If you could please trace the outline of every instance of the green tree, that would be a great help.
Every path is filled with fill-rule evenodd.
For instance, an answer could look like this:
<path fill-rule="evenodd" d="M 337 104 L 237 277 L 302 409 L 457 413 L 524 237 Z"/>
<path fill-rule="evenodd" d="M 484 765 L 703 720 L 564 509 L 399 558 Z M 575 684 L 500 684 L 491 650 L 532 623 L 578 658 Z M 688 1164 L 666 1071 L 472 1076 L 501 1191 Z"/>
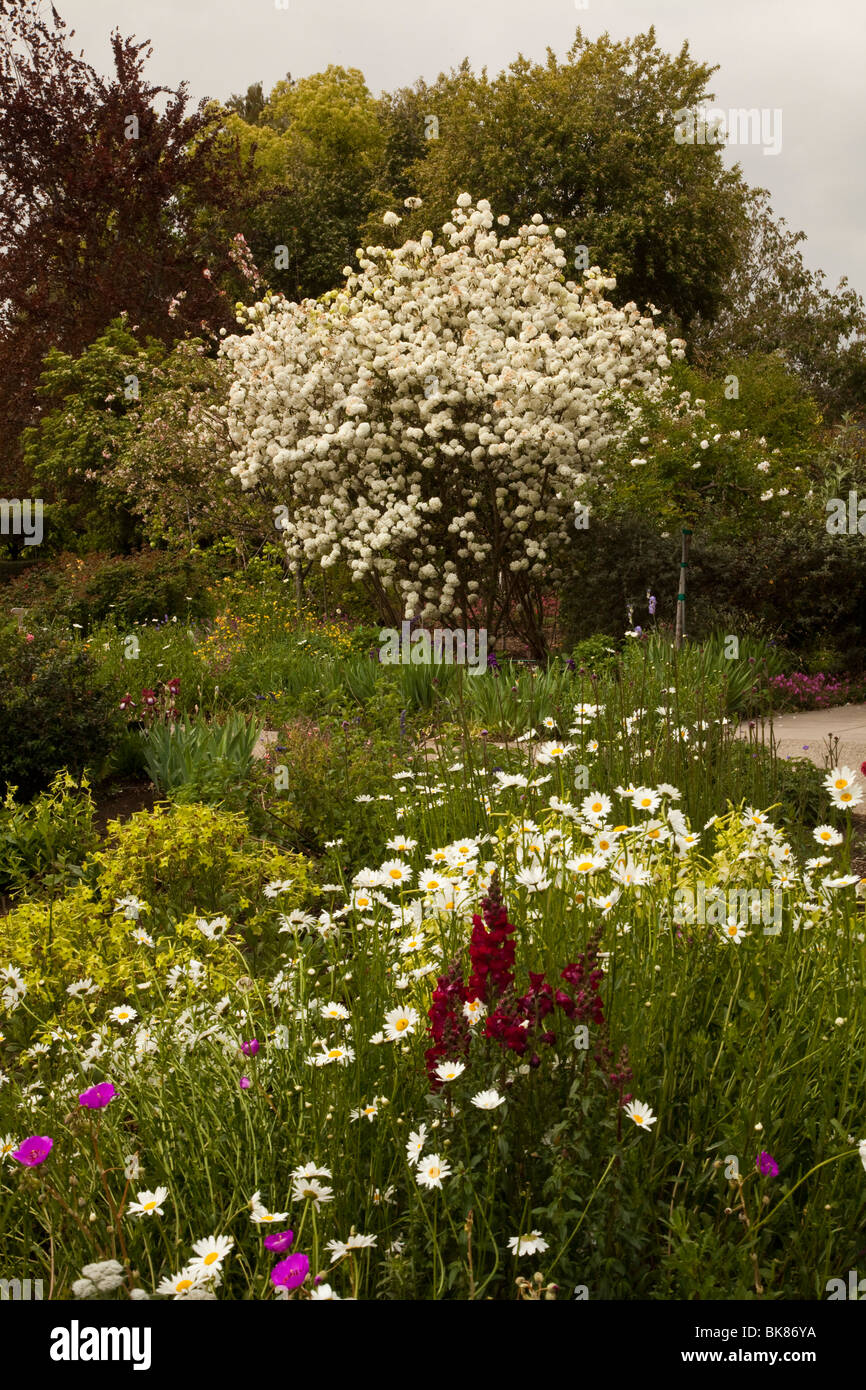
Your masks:
<path fill-rule="evenodd" d="M 735 270 L 728 276 L 723 307 L 713 322 L 697 321 L 690 328 L 690 344 L 697 360 L 713 368 L 729 353 L 741 358 L 753 352 L 781 352 L 833 419 L 848 411 L 862 411 L 866 400 L 866 306 L 844 277 L 834 291 L 829 287 L 822 271 L 809 271 L 800 248 L 807 234 L 790 230 L 784 218 L 774 218 L 767 189 L 751 189 L 748 196 L 749 220 L 738 228 L 738 252 Z"/>
<path fill-rule="evenodd" d="M 410 236 L 443 223 L 460 191 L 495 200 L 498 209 L 523 223 L 536 211 L 567 229 L 567 248 L 586 247 L 586 260 L 618 278 L 617 299 L 654 304 L 686 324 L 696 313 L 713 318 L 737 256 L 736 228 L 744 221 L 744 187 L 739 172 L 725 170 L 718 147 L 676 143 L 676 113 L 711 98 L 706 85 L 714 69 L 691 59 L 687 43 L 675 58 L 658 48 L 653 29 L 625 42 L 613 42 L 607 34 L 593 43 L 579 30 L 563 64 L 550 49 L 543 65 L 520 57 L 496 78 L 474 74 L 467 63 L 416 95 L 405 91 L 389 108 L 391 149 L 413 143 L 400 129 L 408 117 L 423 117 L 413 137 L 425 147 L 410 169 L 412 189 L 424 202 L 406 228 Z M 364 229 L 365 240 L 380 241 L 381 203 Z M 423 139 L 426 112 L 438 120 L 438 138 Z M 406 185 L 394 180 L 395 197 Z"/>
<path fill-rule="evenodd" d="M 275 538 L 272 504 L 266 489 L 254 496 L 241 493 L 229 471 L 230 444 L 221 410 L 226 401 L 227 371 L 203 340 L 187 339 L 170 348 L 152 338 L 140 343 L 123 314 L 76 358 L 54 349 L 47 355 L 38 391 L 43 404 L 41 418 L 23 436 L 24 458 L 47 498 L 46 543 L 53 549 L 127 551 L 145 542 L 189 548 L 231 535 L 245 552 Z"/>
<path fill-rule="evenodd" d="M 111 463 L 129 430 L 142 379 L 166 355 L 164 346 L 151 338 L 143 346 L 130 331 L 125 315 L 112 322 L 101 336 L 76 356 L 53 347 L 46 355 L 36 393 L 41 405 L 40 419 L 22 434 L 23 460 L 47 498 L 46 544 L 52 549 L 107 549 L 124 552 L 141 543 L 141 530 L 123 492 L 109 481 Z"/>
<path fill-rule="evenodd" d="M 225 122 L 225 136 L 238 139 L 242 150 L 255 158 L 256 199 L 248 220 L 248 238 L 256 261 L 271 286 L 295 300 L 319 295 L 341 282 L 343 268 L 354 258 L 359 228 L 370 208 L 370 192 L 381 168 L 386 139 L 378 104 L 369 92 L 361 71 L 331 65 L 325 71 L 295 82 L 290 78 L 278 82 L 257 114 L 255 88 L 250 88 L 245 99 L 232 98 L 233 106 Z"/>

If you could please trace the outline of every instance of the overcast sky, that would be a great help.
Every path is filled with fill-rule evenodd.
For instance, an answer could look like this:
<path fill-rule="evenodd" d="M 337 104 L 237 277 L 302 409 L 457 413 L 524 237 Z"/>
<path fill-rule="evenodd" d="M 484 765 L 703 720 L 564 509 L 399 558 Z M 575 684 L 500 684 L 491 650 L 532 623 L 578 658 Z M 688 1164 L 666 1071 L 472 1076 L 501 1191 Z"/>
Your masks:
<path fill-rule="evenodd" d="M 299 79 L 334 64 L 361 69 L 373 94 L 411 84 L 420 76 L 430 81 L 468 57 L 474 69 L 496 74 L 520 53 L 538 62 L 550 46 L 562 60 L 579 24 L 592 39 L 608 31 L 614 39 L 625 39 L 655 24 L 659 44 L 674 54 L 687 39 L 694 59 L 721 65 L 711 84 L 718 108 L 763 108 L 781 111 L 781 124 L 767 124 L 767 146 L 782 143 L 779 153 L 764 155 L 762 145 L 729 146 L 725 159 L 740 163 L 749 182 L 769 188 L 775 211 L 809 236 L 804 253 L 809 266 L 823 269 L 834 286 L 843 274 L 866 298 L 866 239 L 864 235 L 863 70 L 866 59 L 866 4 L 861 0 L 597 0 L 532 0 L 287 0 L 231 0 L 54 0 L 58 11 L 77 32 L 74 44 L 99 71 L 110 71 L 109 33 L 114 28 L 152 41 L 154 52 L 147 74 L 152 82 L 173 86 L 186 79 L 193 97 L 225 98 L 261 78 L 266 90 L 288 73 Z M 479 196 L 495 196 L 488 190 L 469 190 Z"/>

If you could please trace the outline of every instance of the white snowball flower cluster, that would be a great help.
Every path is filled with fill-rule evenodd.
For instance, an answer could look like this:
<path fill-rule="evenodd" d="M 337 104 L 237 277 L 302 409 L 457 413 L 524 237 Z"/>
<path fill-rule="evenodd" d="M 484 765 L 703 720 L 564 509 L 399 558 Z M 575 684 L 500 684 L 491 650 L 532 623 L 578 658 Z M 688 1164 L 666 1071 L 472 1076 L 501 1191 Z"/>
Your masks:
<path fill-rule="evenodd" d="M 550 229 L 538 213 L 513 236 L 498 237 L 489 202 L 462 193 L 437 245 L 430 231 L 396 249 L 374 245 L 358 252 L 359 273 L 347 269 L 345 288 L 296 305 L 276 295 L 239 313 L 250 331 L 227 338 L 221 346 L 234 371 L 226 417 L 234 449 L 232 471 L 247 489 L 266 477 L 285 487 L 284 538 L 293 566 L 313 559 L 328 567 L 342 558 L 377 597 L 383 618 L 469 616 L 491 628 L 504 603 L 553 578 L 556 548 L 574 534 L 574 501 L 617 429 L 608 407 L 632 388 L 652 389 L 681 348 L 632 303 L 619 310 L 602 296 L 616 284 L 593 267 L 580 285 L 563 279 L 567 258 L 557 243 L 563 229 Z"/>

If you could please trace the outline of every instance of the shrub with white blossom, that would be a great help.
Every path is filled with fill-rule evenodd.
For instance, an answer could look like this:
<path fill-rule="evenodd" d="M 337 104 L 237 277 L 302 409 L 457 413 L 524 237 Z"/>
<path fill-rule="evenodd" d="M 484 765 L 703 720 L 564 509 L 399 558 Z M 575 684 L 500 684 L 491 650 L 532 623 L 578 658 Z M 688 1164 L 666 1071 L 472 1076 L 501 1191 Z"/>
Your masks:
<path fill-rule="evenodd" d="M 269 477 L 285 488 L 286 505 L 280 511 L 286 546 L 294 564 L 347 562 L 354 579 L 368 586 L 384 619 L 465 617 L 496 633 L 510 614 L 535 647 L 540 641 L 540 589 L 556 579 L 557 552 L 574 534 L 574 502 L 620 428 L 610 407 L 633 389 L 653 391 L 685 344 L 671 339 L 632 303 L 618 309 L 603 297 L 616 284 L 595 266 L 578 282 L 567 280 L 562 228 L 549 228 L 538 213 L 513 236 L 497 235 L 490 203 L 461 193 L 440 245 L 429 231 L 399 247 L 372 246 L 358 252 L 359 272 L 346 269 L 346 287 L 296 305 L 274 295 L 238 314 L 251 331 L 229 337 L 222 346 L 234 373 L 226 416 L 234 448 L 232 471 L 247 489 Z M 395 228 L 401 219 L 387 212 L 384 224 Z"/>

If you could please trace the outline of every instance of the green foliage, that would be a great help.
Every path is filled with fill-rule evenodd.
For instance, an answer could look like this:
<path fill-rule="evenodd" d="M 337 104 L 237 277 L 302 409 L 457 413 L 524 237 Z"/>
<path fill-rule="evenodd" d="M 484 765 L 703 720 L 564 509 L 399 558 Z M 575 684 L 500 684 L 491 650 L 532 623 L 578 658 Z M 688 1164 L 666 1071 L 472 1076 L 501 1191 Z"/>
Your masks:
<path fill-rule="evenodd" d="M 389 807 L 397 786 L 391 776 L 405 765 L 406 746 L 401 747 L 397 736 L 398 712 L 394 701 L 389 717 L 391 739 L 368 717 L 357 716 L 351 721 L 316 721 L 300 717 L 281 729 L 268 761 L 270 784 L 265 802 L 267 834 L 281 842 L 324 856 L 329 841 L 341 840 L 344 846 L 339 857 L 349 866 L 360 868 L 373 854 L 389 818 Z M 386 722 L 378 708 L 379 726 Z M 379 795 L 388 799 L 378 803 Z"/>
<path fill-rule="evenodd" d="M 146 733 L 144 760 L 147 772 L 158 791 L 174 801 L 208 801 L 212 793 L 227 781 L 241 781 L 250 771 L 254 748 L 262 728 L 239 714 L 230 714 L 221 725 L 208 723 L 201 718 L 184 720 L 175 724 L 155 723 Z"/>
<path fill-rule="evenodd" d="M 344 266 L 354 257 L 360 226 L 369 209 L 371 186 L 381 161 L 385 138 L 376 104 L 359 70 L 330 65 L 325 71 L 294 82 L 291 77 L 276 84 L 251 125 L 245 116 L 234 114 L 226 122 L 227 136 L 239 139 L 242 150 L 254 152 L 258 186 L 255 210 L 249 219 L 248 238 L 255 257 L 270 285 L 295 300 L 317 296 L 339 284 Z M 274 247 L 286 247 L 283 259 L 279 259 Z"/>
<path fill-rule="evenodd" d="M 55 637 L 38 630 L 30 641 L 10 623 L 0 639 L 0 790 L 16 787 L 20 797 L 27 799 L 48 784 L 57 772 L 67 768 L 79 779 L 87 768 L 99 768 L 123 730 L 120 716 L 97 688 L 96 663 L 81 641 Z"/>
<path fill-rule="evenodd" d="M 150 373 L 164 355 L 164 348 L 152 340 L 142 347 L 128 328 L 125 316 L 114 320 L 101 336 L 76 357 L 52 347 L 46 356 L 38 392 L 44 403 L 39 423 L 26 430 L 22 438 L 24 458 L 36 481 L 57 500 L 46 509 L 46 538 L 54 551 L 73 545 L 83 551 L 106 548 L 122 551 L 141 538 L 124 494 L 108 480 L 110 461 L 132 428 L 133 382 Z"/>
<path fill-rule="evenodd" d="M 0 894 L 17 894 L 27 891 L 54 891 L 57 887 L 80 875 L 82 863 L 97 844 L 98 838 L 93 824 L 94 806 L 86 778 L 80 787 L 67 772 L 55 775 L 48 790 L 37 795 L 29 805 L 17 802 L 11 789 L 7 791 L 4 803 L 0 807 Z"/>
<path fill-rule="evenodd" d="M 829 286 L 822 271 L 808 269 L 801 246 L 807 239 L 804 231 L 791 232 L 784 218 L 773 218 L 767 189 L 753 187 L 747 191 L 748 220 L 735 231 L 738 245 L 736 268 L 728 278 L 722 309 L 714 321 L 695 321 L 689 328 L 689 337 L 698 358 L 706 364 L 715 365 L 728 360 L 732 352 L 740 362 L 753 353 L 778 353 L 816 398 L 829 419 L 838 420 L 848 412 L 860 412 L 866 383 L 866 309 L 862 298 L 843 276 L 835 290 Z M 735 363 L 727 369 L 737 371 Z"/>
<path fill-rule="evenodd" d="M 269 901 L 263 890 L 270 881 L 291 880 L 293 887 L 279 898 L 284 910 L 303 904 L 309 892 L 309 879 L 304 860 L 254 837 L 244 816 L 199 804 L 171 806 L 157 805 L 152 812 L 135 813 L 126 823 L 109 823 L 110 844 L 92 857 L 102 901 L 115 901 L 130 895 L 145 900 L 160 921 L 175 920 L 188 914 L 224 914 L 256 936 L 264 929 Z"/>
<path fill-rule="evenodd" d="M 586 669 L 591 673 L 600 675 L 610 672 L 616 665 L 619 655 L 619 649 L 617 639 L 603 633 L 596 634 L 578 641 L 571 650 L 571 660 L 577 670 Z"/>
<path fill-rule="evenodd" d="M 39 422 L 23 434 L 24 461 L 49 500 L 45 514 L 46 543 L 52 554 L 68 547 L 82 553 L 102 549 L 125 551 L 142 544 L 183 546 L 187 549 L 231 532 L 239 544 L 254 548 L 273 532 L 272 504 L 265 489 L 245 496 L 222 464 L 229 445 L 220 411 L 227 393 L 226 369 L 203 340 L 188 338 L 170 348 L 152 339 L 141 344 L 121 314 L 78 357 L 52 349 L 46 357 L 38 391 L 44 402 Z"/>
<path fill-rule="evenodd" d="M 9 587 L 12 604 L 27 608 L 29 624 L 77 624 L 88 634 L 95 625 L 112 618 L 122 625 L 161 621 L 167 616 L 202 617 L 213 611 L 213 601 L 208 589 L 210 576 L 201 558 L 164 551 L 147 550 L 124 556 L 110 556 L 96 552 L 80 557 L 65 553 L 47 565 L 38 565 Z"/>
<path fill-rule="evenodd" d="M 748 362 L 749 378 L 739 399 L 725 397 L 725 382 L 676 363 L 660 397 L 645 401 L 639 415 L 634 414 L 635 401 L 629 402 L 630 422 L 587 496 L 592 508 L 589 527 L 576 535 L 575 548 L 587 557 L 591 552 L 594 515 L 616 520 L 626 513 L 654 517 L 659 531 L 690 525 L 698 537 L 739 542 L 758 541 L 771 529 L 781 533 L 790 526 L 790 517 L 808 513 L 812 485 L 816 478 L 815 453 L 820 440 L 818 409 L 778 358 Z M 757 401 L 747 403 L 750 387 Z"/>
<path fill-rule="evenodd" d="M 709 145 L 679 145 L 673 137 L 676 112 L 706 99 L 712 67 L 693 61 L 686 46 L 673 58 L 661 52 L 653 29 L 620 43 L 605 35 L 593 42 L 579 30 L 563 62 L 550 50 L 541 64 L 519 57 L 495 78 L 475 74 L 465 64 L 424 91 L 423 111 L 439 119 L 438 138 L 424 141 L 423 156 L 411 166 L 412 193 L 421 195 L 424 206 L 406 222 L 410 236 L 446 222 L 459 190 L 496 200 L 496 206 L 521 223 L 537 212 L 566 229 L 569 262 L 580 244 L 588 249 L 588 267 L 597 264 L 618 278 L 617 294 L 625 301 L 654 304 L 688 322 L 696 312 L 712 317 L 719 305 L 725 278 L 736 262 L 736 230 L 744 224 L 744 187 L 737 172 L 725 171 L 721 151 Z M 411 91 L 386 112 L 398 148 L 413 148 L 404 135 L 406 113 L 418 110 Z M 364 226 L 362 243 L 380 240 L 381 211 Z M 423 122 L 414 139 L 425 136 Z"/>
<path fill-rule="evenodd" d="M 41 1037 L 45 1030 L 74 1021 L 87 1022 L 88 1001 L 66 993 L 67 986 L 88 976 L 112 1003 L 124 1001 L 140 975 L 141 949 L 133 949 L 130 939 L 130 922 L 109 903 L 101 905 L 93 888 L 82 882 L 52 901 L 28 900 L 16 906 L 0 922 L 0 949 L 5 959 L 13 960 L 22 972 L 28 988 L 27 1011 L 17 1010 L 10 1021 L 16 1028 L 10 1040 L 20 1048 Z"/>

